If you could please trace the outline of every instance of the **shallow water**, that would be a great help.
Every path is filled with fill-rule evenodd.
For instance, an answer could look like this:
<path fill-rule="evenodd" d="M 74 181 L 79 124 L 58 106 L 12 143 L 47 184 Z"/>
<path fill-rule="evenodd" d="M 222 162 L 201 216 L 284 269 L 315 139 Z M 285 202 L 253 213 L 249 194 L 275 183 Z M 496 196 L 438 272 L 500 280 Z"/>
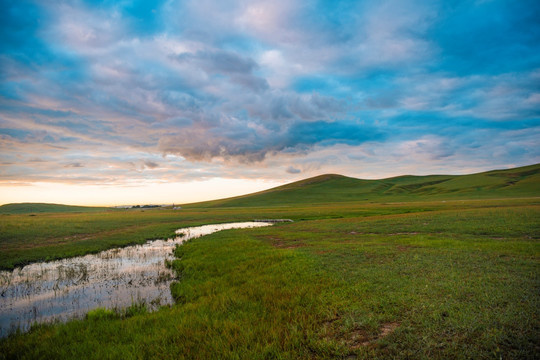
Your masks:
<path fill-rule="evenodd" d="M 0 271 L 0 337 L 4 337 L 18 328 L 25 332 L 34 322 L 41 323 L 56 320 L 63 321 L 74 318 L 81 318 L 90 310 L 98 307 L 113 308 L 125 308 L 134 303 L 145 302 L 150 309 L 173 303 L 169 287 L 174 275 L 165 265 L 166 260 L 174 260 L 173 251 L 176 245 L 184 241 L 226 229 L 268 226 L 272 223 L 256 222 L 244 222 L 201 226 L 180 229 L 176 231 L 177 237 L 173 239 L 152 241 L 145 244 L 109 250 L 96 254 L 43 263 L 36 263 L 11 271 Z"/>

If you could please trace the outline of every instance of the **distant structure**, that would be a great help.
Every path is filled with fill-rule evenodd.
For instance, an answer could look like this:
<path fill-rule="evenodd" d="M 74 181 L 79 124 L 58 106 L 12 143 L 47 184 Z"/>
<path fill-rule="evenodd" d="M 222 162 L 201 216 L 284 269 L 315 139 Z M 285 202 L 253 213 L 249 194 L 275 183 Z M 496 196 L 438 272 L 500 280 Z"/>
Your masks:
<path fill-rule="evenodd" d="M 138 209 L 157 208 L 164 208 L 169 206 L 171 205 L 162 204 L 164 205 L 155 205 L 149 204 L 147 205 L 122 205 L 114 206 L 111 208 L 122 209 Z"/>
<path fill-rule="evenodd" d="M 288 222 L 293 222 L 293 220 L 291 219 L 254 219 L 253 222 L 266 222 L 271 223 Z"/>

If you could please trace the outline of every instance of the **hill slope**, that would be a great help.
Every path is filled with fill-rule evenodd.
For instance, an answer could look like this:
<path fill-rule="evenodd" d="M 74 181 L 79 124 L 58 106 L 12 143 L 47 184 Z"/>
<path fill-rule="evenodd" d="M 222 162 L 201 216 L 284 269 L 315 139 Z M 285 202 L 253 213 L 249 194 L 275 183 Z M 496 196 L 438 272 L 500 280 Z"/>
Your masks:
<path fill-rule="evenodd" d="M 0 206 L 0 214 L 19 214 L 42 213 L 60 213 L 83 212 L 91 212 L 108 210 L 110 208 L 101 207 L 97 207 L 75 206 L 58 204 L 40 203 L 13 203 L 11 204 L 7 204 Z"/>
<path fill-rule="evenodd" d="M 443 175 L 413 176 L 409 175 L 377 180 L 365 180 L 332 174 L 323 175 L 299 181 L 264 191 L 243 196 L 188 205 L 188 207 L 233 207 L 256 206 L 285 206 L 297 204 L 309 204 L 354 201 L 403 201 L 451 199 L 476 199 L 522 197 L 533 197 L 540 196 L 540 164 L 504 170 L 497 170 L 468 175 Z"/>

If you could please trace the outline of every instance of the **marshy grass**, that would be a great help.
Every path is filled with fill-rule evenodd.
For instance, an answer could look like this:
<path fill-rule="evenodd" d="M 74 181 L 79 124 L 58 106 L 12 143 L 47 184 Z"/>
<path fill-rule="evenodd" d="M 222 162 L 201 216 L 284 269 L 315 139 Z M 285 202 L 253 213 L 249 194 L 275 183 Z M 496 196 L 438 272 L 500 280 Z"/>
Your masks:
<path fill-rule="evenodd" d="M 188 242 L 176 249 L 177 259 L 171 264 L 180 279 L 170 287 L 177 304 L 151 313 L 134 311 L 133 316 L 108 316 L 34 328 L 30 333 L 12 336 L 0 343 L 1 356 L 8 358 L 183 358 L 280 359 L 391 358 L 439 359 L 458 358 L 536 358 L 539 345 L 539 237 L 540 206 L 533 200 L 516 202 L 444 203 L 377 205 L 367 209 L 371 216 L 354 216 L 355 208 L 343 208 L 342 218 L 318 218 L 257 229 L 226 231 Z M 314 214 L 306 210 L 304 217 L 309 218 Z"/>
<path fill-rule="evenodd" d="M 17 333 L 0 341 L 0 358 L 31 359 L 35 358 L 210 359 L 536 359 L 540 348 L 540 164 L 528 167 L 463 176 L 404 177 L 367 181 L 331 175 L 307 180 L 253 195 L 183 206 L 181 211 L 163 210 L 74 213 L 52 213 L 0 215 L 0 267 L 5 269 L 39 260 L 66 257 L 142 242 L 148 239 L 169 237 L 179 227 L 267 218 L 295 220 L 265 228 L 228 231 L 189 241 L 175 249 L 176 259 L 165 263 L 175 272 L 176 280 L 169 288 L 176 303 L 148 313 L 147 305 L 133 305 L 123 313 L 104 309 L 90 311 L 87 319 L 34 327 L 29 333 Z"/>

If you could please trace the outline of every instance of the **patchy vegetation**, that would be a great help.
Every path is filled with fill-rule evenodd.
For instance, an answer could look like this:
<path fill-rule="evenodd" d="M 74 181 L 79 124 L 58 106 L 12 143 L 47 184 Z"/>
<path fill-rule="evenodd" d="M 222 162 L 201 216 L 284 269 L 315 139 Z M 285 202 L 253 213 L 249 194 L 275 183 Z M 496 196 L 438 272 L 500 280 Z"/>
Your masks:
<path fill-rule="evenodd" d="M 35 217 L 6 216 L 13 226 L 24 219 L 32 219 L 19 229 L 17 245 L 11 244 L 13 250 L 30 251 L 34 245 L 37 253 L 62 244 L 58 238 L 85 233 L 99 247 L 110 231 L 120 239 L 124 231 L 143 238 L 152 231 L 166 233 L 183 226 L 257 218 L 292 218 L 295 223 L 280 223 L 271 227 L 221 232 L 189 242 L 177 248 L 175 261 L 169 264 L 176 272 L 179 280 L 170 287 L 177 304 L 152 313 L 135 309 L 121 315 L 104 309 L 91 311 L 87 319 L 61 324 L 37 326 L 27 334 L 18 334 L 0 341 L 0 358 L 158 358 L 305 359 L 357 358 L 361 359 L 536 358 L 540 347 L 540 277 L 540 200 L 535 193 L 530 198 L 491 200 L 434 200 L 427 195 L 402 203 L 356 201 L 306 205 L 301 201 L 295 206 L 211 208 L 195 207 L 177 212 L 163 210 L 123 213 L 91 214 L 87 225 L 82 214 L 48 215 L 57 224 L 56 237 L 45 235 L 34 243 L 22 229 L 33 226 L 48 228 Z M 9 242 L 5 239 L 0 243 L 4 249 Z M 449 180 L 430 186 L 448 184 Z"/>
<path fill-rule="evenodd" d="M 42 213 L 77 213 L 100 212 L 109 210 L 113 210 L 105 207 L 97 207 L 77 206 L 57 204 L 37 203 L 16 203 L 12 204 L 7 204 L 0 206 L 0 214 L 27 214 L 34 215 Z"/>
<path fill-rule="evenodd" d="M 227 199 L 205 202 L 191 205 L 190 207 L 263 207 L 284 205 L 295 206 L 299 204 L 330 203 L 355 201 L 374 202 L 389 202 L 404 201 L 458 199 L 488 199 L 539 196 L 540 192 L 540 164 L 512 169 L 491 171 L 477 174 L 457 176 L 453 175 L 403 176 L 379 180 L 362 180 L 339 175 L 329 174 L 307 179 L 258 193 Z"/>

